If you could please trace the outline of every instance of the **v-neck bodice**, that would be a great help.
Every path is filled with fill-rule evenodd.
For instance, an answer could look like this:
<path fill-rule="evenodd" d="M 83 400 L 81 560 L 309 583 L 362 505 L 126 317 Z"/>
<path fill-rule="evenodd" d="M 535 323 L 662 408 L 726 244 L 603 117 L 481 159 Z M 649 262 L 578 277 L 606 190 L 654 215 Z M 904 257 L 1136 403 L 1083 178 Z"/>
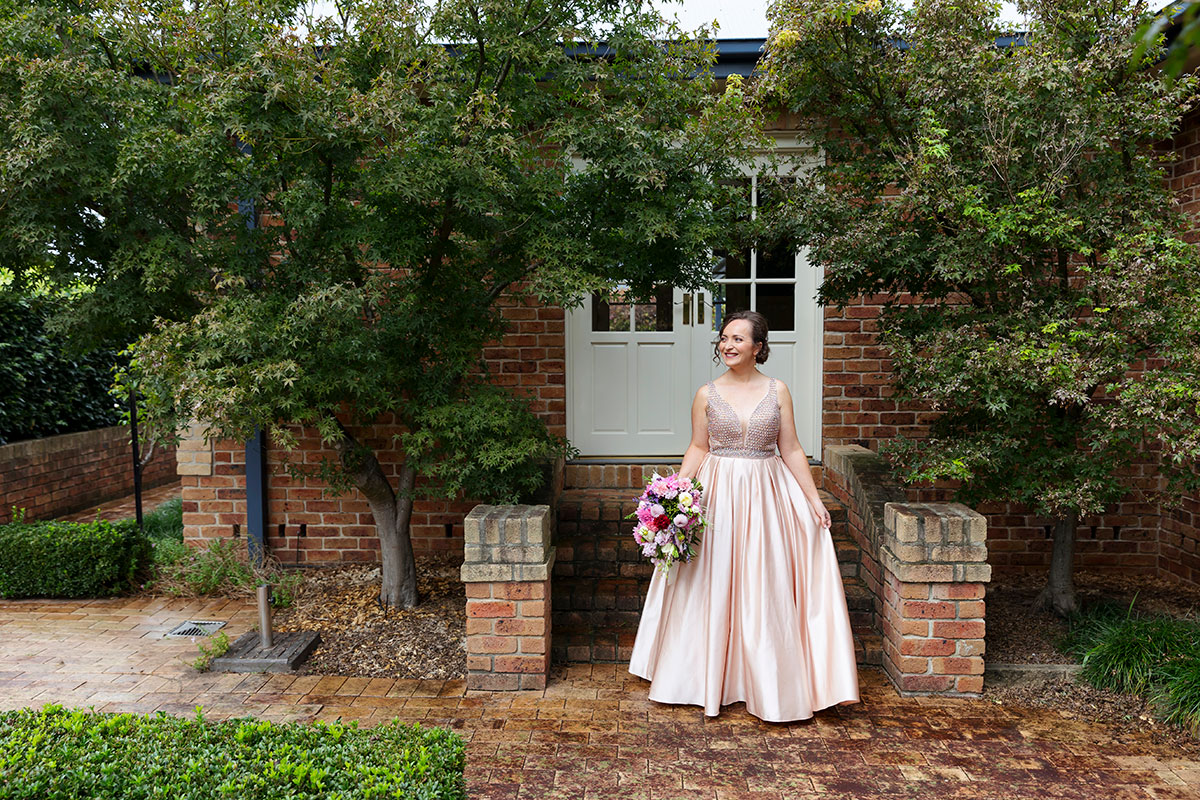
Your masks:
<path fill-rule="evenodd" d="M 731 405 L 724 399 L 713 381 L 708 382 L 708 399 L 706 409 L 709 440 L 709 452 L 714 455 L 727 457 L 766 458 L 774 455 L 780 427 L 780 417 L 775 378 L 770 378 L 767 392 L 754 408 L 748 418 L 743 419 Z"/>

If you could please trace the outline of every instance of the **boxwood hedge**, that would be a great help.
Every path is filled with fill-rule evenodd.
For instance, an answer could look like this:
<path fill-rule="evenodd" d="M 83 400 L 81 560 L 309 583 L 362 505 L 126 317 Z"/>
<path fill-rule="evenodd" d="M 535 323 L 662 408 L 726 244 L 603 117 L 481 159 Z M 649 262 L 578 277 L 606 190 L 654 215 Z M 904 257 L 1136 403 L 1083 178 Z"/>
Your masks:
<path fill-rule="evenodd" d="M 150 544 L 139 534 L 134 521 L 75 523 L 54 521 L 0 525 L 0 598 L 33 597 L 93 597 L 113 594 L 130 586 L 138 570 L 150 563 Z"/>
<path fill-rule="evenodd" d="M 104 714 L 50 707 L 0 713 L 0 798 L 7 800 L 64 800 L 81 797 L 96 800 L 215 800 L 219 798 L 270 800 L 287 798 L 455 800 L 465 798 L 464 747 L 461 738 L 446 730 L 393 723 L 360 730 L 352 723 L 278 724 L 249 718 L 213 723 L 202 718 L 182 719 L 162 715 Z"/>

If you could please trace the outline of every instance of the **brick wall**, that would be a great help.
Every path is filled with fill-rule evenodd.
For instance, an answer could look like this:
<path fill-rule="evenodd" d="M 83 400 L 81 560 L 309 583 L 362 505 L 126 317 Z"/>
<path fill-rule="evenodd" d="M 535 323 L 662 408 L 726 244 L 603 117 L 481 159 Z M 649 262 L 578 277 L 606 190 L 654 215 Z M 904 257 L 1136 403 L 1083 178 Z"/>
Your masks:
<path fill-rule="evenodd" d="M 325 484 L 314 478 L 291 478 L 286 471 L 286 457 L 313 467 L 335 453 L 323 447 L 314 430 L 298 430 L 298 450 L 290 455 L 268 444 L 268 545 L 284 563 L 323 563 L 378 560 L 378 543 L 369 506 L 357 489 L 343 495 L 325 494 Z M 484 355 L 495 382 L 528 399 L 533 412 L 543 417 L 552 433 L 566 435 L 565 312 L 558 307 L 538 307 L 530 301 L 503 306 L 509 329 L 499 342 L 485 349 Z M 243 442 L 204 442 L 200 428 L 193 428 L 177 452 L 184 505 L 185 539 L 200 540 L 228 537 L 246 525 Z M 465 499 L 460 501 L 420 500 L 415 503 L 410 531 L 416 553 L 462 552 L 464 517 L 476 503 Z M 403 456 L 393 437 L 401 431 L 392 419 L 382 419 L 368 432 L 354 431 L 366 445 L 372 447 L 394 487 Z"/>
<path fill-rule="evenodd" d="M 1162 508 L 1157 569 L 1162 576 L 1200 585 L 1200 497 L 1194 496 L 1185 499 L 1180 508 Z M 1195 219 L 1200 220 L 1200 107 L 1185 116 L 1179 131 L 1165 147 L 1176 155 L 1170 171 L 1171 187 L 1175 192 L 1183 210 Z M 1191 242 L 1200 240 L 1200 230 L 1194 228 L 1190 233 Z"/>
<path fill-rule="evenodd" d="M 106 501 L 126 496 L 134 492 L 128 429 L 121 425 L 95 430 L 26 441 L 0 446 L 0 524 L 11 520 L 13 507 L 25 509 L 27 519 L 51 519 L 92 507 Z M 165 484 L 175 479 L 173 451 L 155 453 L 144 469 L 143 486 L 148 488 Z"/>

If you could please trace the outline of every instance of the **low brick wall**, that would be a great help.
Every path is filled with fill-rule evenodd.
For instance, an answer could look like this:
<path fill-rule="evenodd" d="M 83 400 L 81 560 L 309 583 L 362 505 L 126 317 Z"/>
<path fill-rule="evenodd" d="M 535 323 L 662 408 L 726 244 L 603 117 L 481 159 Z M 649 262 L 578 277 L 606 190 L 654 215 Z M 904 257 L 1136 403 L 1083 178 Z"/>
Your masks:
<path fill-rule="evenodd" d="M 875 596 L 875 622 L 883 638 L 883 667 L 901 694 L 977 695 L 983 688 L 985 641 L 985 586 L 992 574 L 987 561 L 987 523 L 985 517 L 958 503 L 904 503 L 904 489 L 890 477 L 880 456 L 862 447 L 852 445 L 828 447 L 825 454 L 825 487 L 847 507 L 851 533 L 862 549 L 864 579 Z"/>
<path fill-rule="evenodd" d="M 133 477 L 128 429 L 122 425 L 94 430 L 19 442 L 0 446 L 0 524 L 11 521 L 13 507 L 24 509 L 28 520 L 51 519 L 87 509 L 104 502 L 126 496 L 133 492 Z M 144 469 L 142 486 L 149 488 L 176 480 L 174 448 L 156 451 Z"/>
<path fill-rule="evenodd" d="M 466 585 L 467 689 L 497 691 L 546 688 L 551 650 L 551 602 L 550 581 L 556 550 L 551 544 L 551 506 L 477 506 L 464 519 L 464 561 L 460 575 Z"/>

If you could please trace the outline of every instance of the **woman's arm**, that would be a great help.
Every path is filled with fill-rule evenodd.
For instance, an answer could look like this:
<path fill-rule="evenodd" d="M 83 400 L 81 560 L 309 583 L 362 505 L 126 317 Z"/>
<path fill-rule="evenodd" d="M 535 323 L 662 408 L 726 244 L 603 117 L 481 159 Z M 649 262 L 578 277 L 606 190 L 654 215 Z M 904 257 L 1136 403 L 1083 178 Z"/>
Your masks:
<path fill-rule="evenodd" d="M 691 412 L 692 438 L 683 458 L 680 468 L 679 473 L 682 478 L 694 478 L 704 458 L 708 453 L 707 409 L 707 384 L 699 388 L 694 398 Z"/>
<path fill-rule="evenodd" d="M 782 381 L 778 381 L 778 394 L 781 414 L 780 429 L 777 444 L 783 462 L 797 480 L 809 504 L 812 515 L 818 526 L 828 528 L 832 525 L 829 513 L 822 503 L 806 456 L 796 434 L 792 399 L 788 388 Z"/>

